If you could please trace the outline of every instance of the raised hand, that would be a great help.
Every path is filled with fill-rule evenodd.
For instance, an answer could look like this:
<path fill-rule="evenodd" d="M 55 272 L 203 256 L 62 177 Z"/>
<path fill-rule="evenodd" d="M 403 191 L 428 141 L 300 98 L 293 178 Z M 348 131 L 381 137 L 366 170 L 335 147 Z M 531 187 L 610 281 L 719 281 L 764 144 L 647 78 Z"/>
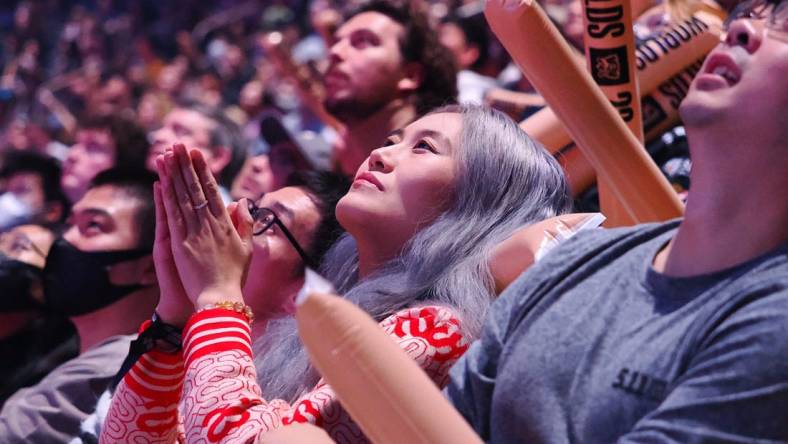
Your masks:
<path fill-rule="evenodd" d="M 246 205 L 237 205 L 235 211 L 236 225 L 222 204 L 217 183 L 211 174 L 201 152 L 197 150 L 187 151 L 183 145 L 178 144 L 160 158 L 164 168 L 160 174 L 162 186 L 161 191 L 168 224 L 173 259 L 186 294 L 197 310 L 208 304 L 224 301 L 243 302 L 241 291 L 244 275 L 251 256 L 252 246 L 252 219 Z"/>
<path fill-rule="evenodd" d="M 190 315 L 194 312 L 194 308 L 183 287 L 174 260 L 171 248 L 171 242 L 166 212 L 164 208 L 161 183 L 157 181 L 154 185 L 154 200 L 156 212 L 156 224 L 153 257 L 160 290 L 160 297 L 156 312 L 164 322 L 181 327 L 185 326 Z M 157 159 L 157 169 L 160 173 L 164 171 L 164 164 L 162 159 Z"/>

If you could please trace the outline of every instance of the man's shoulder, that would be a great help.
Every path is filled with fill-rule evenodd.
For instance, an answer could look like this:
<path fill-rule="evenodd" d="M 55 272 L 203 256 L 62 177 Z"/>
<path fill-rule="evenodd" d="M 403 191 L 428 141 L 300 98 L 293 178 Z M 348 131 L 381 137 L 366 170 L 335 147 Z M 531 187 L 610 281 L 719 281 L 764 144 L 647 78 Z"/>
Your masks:
<path fill-rule="evenodd" d="M 124 358 L 128 354 L 130 342 L 137 337 L 136 333 L 131 335 L 118 335 L 110 337 L 86 351 L 75 359 L 79 359 L 83 361 L 88 362 L 95 360 Z"/>
<path fill-rule="evenodd" d="M 78 385 L 95 378 L 107 378 L 115 374 L 129 350 L 129 344 L 136 335 L 117 335 L 109 338 L 76 357 L 58 366 L 37 385 L 26 390 L 46 389 L 57 386 L 70 385 Z"/>
<path fill-rule="evenodd" d="M 35 386 L 19 390 L 6 402 L 0 415 L 0 441 L 13 438 L 22 442 L 65 442 L 78 433 L 80 422 L 94 410 L 98 397 L 106 388 L 119 369 L 126 354 L 133 335 L 111 337 L 77 357 L 65 362 L 51 372 Z"/>
<path fill-rule="evenodd" d="M 520 277 L 521 281 L 527 275 L 531 275 L 530 280 L 535 276 L 547 276 L 567 270 L 574 270 L 581 266 L 588 266 L 598 269 L 604 266 L 613 260 L 621 257 L 631 250 L 644 244 L 662 239 L 666 242 L 672 236 L 679 224 L 680 220 L 672 220 L 667 222 L 643 224 L 630 227 L 584 230 L 579 232 L 552 250 Z"/>

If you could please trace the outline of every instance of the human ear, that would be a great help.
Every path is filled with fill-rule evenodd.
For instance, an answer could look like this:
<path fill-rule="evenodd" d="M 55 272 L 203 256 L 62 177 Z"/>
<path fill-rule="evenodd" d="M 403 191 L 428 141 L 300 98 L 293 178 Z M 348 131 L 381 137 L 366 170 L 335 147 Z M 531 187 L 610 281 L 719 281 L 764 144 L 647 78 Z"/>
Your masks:
<path fill-rule="evenodd" d="M 61 219 L 65 210 L 63 204 L 59 202 L 50 202 L 45 205 L 44 210 L 44 214 L 43 216 L 47 223 L 55 223 Z"/>
<path fill-rule="evenodd" d="M 398 89 L 403 92 L 410 92 L 418 90 L 422 83 L 424 75 L 424 71 L 423 66 L 414 62 L 410 62 L 405 65 L 403 72 L 403 77 L 397 84 Z"/>
<path fill-rule="evenodd" d="M 214 176 L 218 176 L 221 172 L 230 162 L 232 158 L 232 152 L 229 147 L 217 146 L 210 149 L 210 158 L 206 158 L 209 169 Z"/>
<path fill-rule="evenodd" d="M 478 60 L 480 53 L 478 46 L 469 46 L 466 50 L 462 52 L 461 57 L 461 62 L 462 66 L 466 66 L 470 67 Z"/>

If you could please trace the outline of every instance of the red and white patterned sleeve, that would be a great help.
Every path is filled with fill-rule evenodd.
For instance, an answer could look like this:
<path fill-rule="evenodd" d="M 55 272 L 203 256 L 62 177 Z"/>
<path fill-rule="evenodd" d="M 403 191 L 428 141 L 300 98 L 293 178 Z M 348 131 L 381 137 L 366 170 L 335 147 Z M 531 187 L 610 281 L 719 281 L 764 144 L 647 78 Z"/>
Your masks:
<path fill-rule="evenodd" d="M 183 388 L 182 411 L 186 442 L 203 442 L 252 443 L 261 433 L 295 422 L 308 422 L 324 428 L 334 441 L 342 443 L 366 442 L 366 438 L 340 405 L 331 387 L 321 380 L 315 388 L 291 405 L 281 400 L 266 401 L 262 398 L 251 353 L 250 326 L 243 315 L 225 309 L 212 309 L 197 313 L 192 317 L 184 331 L 185 378 Z M 459 322 L 448 309 L 433 306 L 402 310 L 384 320 L 380 325 L 427 373 L 440 387 L 446 383 L 449 369 L 468 347 L 468 340 L 461 332 Z"/>
<path fill-rule="evenodd" d="M 122 442 L 143 443 L 172 443 L 178 440 L 182 432 L 179 427 L 178 409 L 184 373 L 182 353 L 168 354 L 153 350 L 143 354 L 121 381 L 115 391 L 108 414 L 101 431 L 100 443 L 105 444 Z M 144 331 L 151 322 L 147 321 L 140 327 L 140 332 Z"/>

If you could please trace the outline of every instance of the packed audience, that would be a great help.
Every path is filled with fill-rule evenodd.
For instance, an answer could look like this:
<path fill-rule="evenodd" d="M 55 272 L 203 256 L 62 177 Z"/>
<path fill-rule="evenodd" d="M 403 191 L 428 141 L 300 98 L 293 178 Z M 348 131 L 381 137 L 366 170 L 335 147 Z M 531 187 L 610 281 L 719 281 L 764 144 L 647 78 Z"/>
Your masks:
<path fill-rule="evenodd" d="M 0 442 L 259 442 L 269 433 L 303 423 L 319 426 L 335 442 L 368 442 L 366 435 L 313 364 L 298 334 L 295 303 L 309 273 L 317 272 L 332 284 L 336 293 L 364 310 L 420 367 L 484 442 L 787 442 L 788 436 L 788 161 L 784 117 L 788 102 L 788 4 L 785 0 L 633 2 L 635 43 L 645 43 L 698 8 L 715 8 L 726 15 L 721 38 L 680 96 L 679 120 L 643 143 L 651 158 L 686 204 L 682 219 L 603 229 L 597 186 L 573 183 L 565 149 L 553 154 L 517 125 L 548 105 L 524 77 L 484 20 L 485 2 L 464 0 L 291 0 L 128 2 L 115 0 L 40 2 L 13 0 L 0 9 Z M 571 48 L 582 58 L 586 7 L 578 0 L 545 0 L 540 3 Z M 560 224 L 559 234 L 543 228 Z"/>

